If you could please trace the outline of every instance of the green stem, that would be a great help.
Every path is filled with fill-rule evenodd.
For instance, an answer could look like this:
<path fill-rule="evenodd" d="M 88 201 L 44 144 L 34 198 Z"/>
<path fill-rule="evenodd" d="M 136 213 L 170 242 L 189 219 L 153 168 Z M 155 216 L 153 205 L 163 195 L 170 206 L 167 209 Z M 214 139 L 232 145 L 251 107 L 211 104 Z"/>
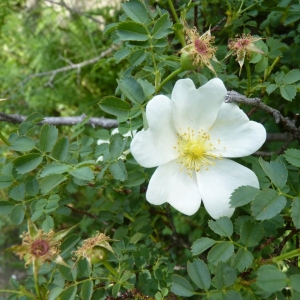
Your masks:
<path fill-rule="evenodd" d="M 166 83 L 177 75 L 184 71 L 184 70 L 181 66 L 180 68 L 176 70 L 163 80 L 159 86 L 157 87 L 156 92 L 157 93 L 159 92 Z"/>
<path fill-rule="evenodd" d="M 178 24 L 182 25 L 182 24 L 179 19 L 177 15 L 174 7 L 173 2 L 172 0 L 167 0 L 168 4 L 176 22 Z M 175 26 L 174 30 L 177 37 L 182 45 L 183 48 L 186 44 L 184 36 L 182 31 L 181 29 L 177 30 Z"/>
<path fill-rule="evenodd" d="M 34 278 L 35 288 L 37 296 L 38 299 L 42 299 L 39 287 L 38 276 L 38 271 L 37 260 L 34 260 L 33 263 L 33 272 Z"/>
<path fill-rule="evenodd" d="M 280 59 L 279 55 L 273 62 L 271 66 L 269 68 L 268 67 L 264 76 L 264 81 L 266 81 L 272 71 L 275 66 L 279 61 Z"/>
<path fill-rule="evenodd" d="M 249 62 L 247 58 L 245 58 L 245 64 L 247 75 L 247 91 L 246 96 L 248 97 L 250 96 L 251 82 L 251 74 Z"/>
<path fill-rule="evenodd" d="M 6 139 L 2 133 L 0 131 L 0 138 L 7 146 L 11 146 L 10 142 Z"/>
<path fill-rule="evenodd" d="M 270 260 L 273 262 L 277 262 L 288 259 L 298 256 L 300 256 L 300 248 L 293 250 L 289 252 L 283 254 L 276 257 L 274 257 Z"/>
<path fill-rule="evenodd" d="M 174 7 L 173 2 L 172 0 L 167 0 L 169 6 L 174 18 L 176 22 L 180 24 L 180 21 L 177 15 Z"/>
<path fill-rule="evenodd" d="M 107 269 L 117 278 L 119 277 L 118 273 L 116 271 L 109 263 L 110 262 L 104 261 L 102 263 L 106 268 Z"/>
<path fill-rule="evenodd" d="M 16 294 L 21 296 L 25 296 L 31 299 L 32 299 L 36 300 L 36 296 L 33 294 L 32 294 L 29 292 L 23 290 L 21 291 L 10 290 L 0 289 L 0 293 L 7 293 Z"/>

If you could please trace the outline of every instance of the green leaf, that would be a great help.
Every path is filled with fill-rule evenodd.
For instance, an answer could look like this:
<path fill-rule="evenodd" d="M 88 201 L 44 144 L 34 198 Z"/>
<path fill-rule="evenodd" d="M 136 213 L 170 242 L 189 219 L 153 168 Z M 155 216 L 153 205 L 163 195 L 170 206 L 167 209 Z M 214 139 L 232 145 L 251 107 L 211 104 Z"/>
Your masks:
<path fill-rule="evenodd" d="M 72 266 L 60 265 L 59 264 L 58 269 L 63 278 L 69 281 L 75 281 L 77 276 L 77 268 L 76 266 Z"/>
<path fill-rule="evenodd" d="M 233 233 L 233 225 L 231 221 L 228 217 L 221 217 L 215 221 L 211 220 L 208 223 L 209 227 L 216 233 L 221 236 L 230 237 Z"/>
<path fill-rule="evenodd" d="M 201 238 L 196 240 L 193 244 L 191 248 L 191 249 L 193 256 L 199 255 L 200 254 L 209 248 L 213 246 L 216 242 L 215 240 L 209 238 L 203 237 Z"/>
<path fill-rule="evenodd" d="M 240 234 L 241 242 L 247 247 L 252 247 L 257 245 L 260 241 L 263 236 L 263 229 L 261 223 L 256 223 L 250 220 L 244 222 L 243 223 L 240 230 Z"/>
<path fill-rule="evenodd" d="M 232 255 L 234 252 L 234 247 L 232 243 L 225 241 L 227 242 L 223 242 L 219 243 L 211 248 L 209 252 L 207 257 L 209 262 L 211 262 L 216 265 L 217 263 L 221 261 L 224 262 L 228 260 Z"/>
<path fill-rule="evenodd" d="M 251 252 L 243 248 L 240 248 L 236 254 L 234 260 L 234 264 L 237 268 L 239 272 L 243 272 L 245 269 L 249 268 L 252 263 L 253 259 L 253 256 Z"/>
<path fill-rule="evenodd" d="M 300 198 L 298 197 L 297 197 L 293 199 L 293 202 L 291 208 L 291 215 L 294 225 L 297 229 L 300 229 Z"/>
<path fill-rule="evenodd" d="M 61 294 L 60 299 L 61 300 L 74 300 L 76 296 L 77 290 L 77 285 L 73 285 L 68 288 Z"/>
<path fill-rule="evenodd" d="M 171 33 L 170 27 L 171 29 L 172 23 L 169 19 L 169 15 L 167 13 L 163 15 L 155 22 L 154 27 L 152 31 L 152 37 L 156 39 L 160 39 L 165 37 L 169 34 Z"/>
<path fill-rule="evenodd" d="M 264 56 L 263 55 L 259 62 L 255 65 L 255 69 L 257 73 L 258 72 L 259 73 L 265 71 L 268 66 L 268 58 Z"/>
<path fill-rule="evenodd" d="M 285 86 L 280 86 L 280 90 L 281 96 L 285 99 L 289 101 L 291 101 L 295 98 L 297 91 L 296 87 L 293 85 L 287 85 Z"/>
<path fill-rule="evenodd" d="M 57 186 L 66 180 L 67 180 L 67 177 L 64 176 L 59 174 L 53 174 L 55 175 L 50 175 L 46 177 L 43 178 L 40 182 L 40 186 L 41 192 L 42 194 L 46 194 L 48 193 Z"/>
<path fill-rule="evenodd" d="M 57 286 L 53 288 L 50 291 L 48 300 L 54 300 L 58 299 L 58 296 L 62 293 L 63 289 L 63 288 Z"/>
<path fill-rule="evenodd" d="M 136 243 L 145 237 L 146 237 L 146 234 L 142 233 L 137 233 L 133 235 L 130 240 L 130 243 L 136 244 Z"/>
<path fill-rule="evenodd" d="M 15 206 L 7 201 L 0 201 L 0 214 L 5 215 L 6 215 L 10 214 L 12 210 Z"/>
<path fill-rule="evenodd" d="M 188 261 L 187 266 L 187 270 L 190 277 L 193 281 L 200 289 L 204 289 L 208 290 L 211 285 L 211 276 L 207 266 L 202 260 L 198 259 L 194 259 L 192 263 Z"/>
<path fill-rule="evenodd" d="M 176 274 L 172 276 L 172 280 L 173 279 L 171 290 L 175 295 L 186 297 L 190 297 L 194 295 L 194 293 L 195 293 L 193 288 L 189 281 L 188 281 L 184 278 Z"/>
<path fill-rule="evenodd" d="M 140 23 L 145 24 L 148 20 L 148 16 L 147 11 L 144 5 L 143 5 L 139 2 L 134 0 L 134 1 L 127 2 L 122 4 L 122 7 L 128 17 L 134 21 Z"/>
<path fill-rule="evenodd" d="M 46 232 L 48 232 L 52 229 L 54 228 L 54 221 L 52 217 L 50 216 L 46 216 L 46 218 L 43 223 L 42 225 L 42 229 Z"/>
<path fill-rule="evenodd" d="M 288 149 L 287 151 L 286 149 L 284 156 L 287 161 L 292 165 L 300 168 L 300 150 L 296 149 Z"/>
<path fill-rule="evenodd" d="M 62 162 L 66 160 L 68 154 L 69 148 L 69 141 L 67 137 L 61 137 L 56 143 L 53 149 L 52 154 L 53 158 L 54 158 Z"/>
<path fill-rule="evenodd" d="M 228 287 L 232 286 L 235 282 L 237 278 L 237 273 L 235 269 L 226 264 L 220 262 L 217 266 L 215 272 L 215 283 L 216 287 L 220 290 L 224 288 L 224 287 Z"/>
<path fill-rule="evenodd" d="M 287 281 L 286 275 L 276 267 L 273 265 L 263 265 L 258 269 L 257 274 L 257 279 L 256 284 L 264 291 L 269 293 L 273 293 L 277 291 L 281 291 L 286 285 Z"/>
<path fill-rule="evenodd" d="M 230 291 L 226 291 L 224 297 L 223 296 L 222 300 L 242 300 L 244 299 L 239 292 L 232 290 L 228 290 Z"/>
<path fill-rule="evenodd" d="M 39 183 L 35 177 L 33 180 L 26 182 L 25 187 L 26 193 L 31 196 L 34 196 L 38 194 L 39 190 Z"/>
<path fill-rule="evenodd" d="M 289 279 L 290 279 L 290 282 L 293 289 L 299 293 L 300 293 L 300 274 L 293 274 L 295 275 L 291 275 Z"/>
<path fill-rule="evenodd" d="M 72 176 L 81 180 L 90 181 L 94 179 L 94 174 L 91 168 L 86 166 L 86 167 L 75 168 L 75 169 L 69 172 Z"/>
<path fill-rule="evenodd" d="M 283 188 L 286 183 L 288 175 L 287 169 L 286 168 L 284 164 L 278 161 L 271 161 L 270 163 L 265 161 L 260 157 L 259 162 L 264 171 L 276 187 Z"/>
<path fill-rule="evenodd" d="M 41 129 L 40 136 L 39 145 L 39 149 L 44 152 L 51 152 L 56 142 L 58 135 L 58 129 L 54 126 L 48 124 L 44 124 Z"/>
<path fill-rule="evenodd" d="M 296 69 L 295 69 L 291 71 L 285 75 L 284 82 L 285 85 L 291 84 L 296 82 L 300 80 L 300 70 Z"/>
<path fill-rule="evenodd" d="M 23 205 L 21 204 L 17 205 L 12 209 L 10 216 L 11 222 L 18 225 L 22 223 L 23 220 L 25 215 L 25 211 Z"/>
<path fill-rule="evenodd" d="M 107 113 L 119 117 L 126 117 L 128 114 L 130 110 L 130 104 L 116 97 L 112 96 L 106 96 L 108 97 L 104 97 L 99 103 L 100 108 Z"/>
<path fill-rule="evenodd" d="M 89 281 L 85 281 L 82 286 L 81 291 L 81 296 L 82 300 L 90 300 L 92 296 L 93 292 L 93 281 L 91 280 Z"/>
<path fill-rule="evenodd" d="M 145 175 L 144 173 L 140 171 L 135 170 L 131 172 L 128 172 L 128 176 L 127 181 L 123 184 L 127 187 L 132 187 L 140 185 L 146 180 Z"/>
<path fill-rule="evenodd" d="M 16 139 L 16 140 L 12 142 L 10 147 L 8 147 L 12 150 L 24 152 L 32 150 L 35 146 L 35 142 L 30 138 L 26 136 L 21 136 Z"/>
<path fill-rule="evenodd" d="M 277 195 L 279 194 L 274 190 L 270 189 L 265 189 L 261 191 L 256 195 L 251 208 L 252 214 L 256 219 L 257 220 L 265 220 L 270 219 L 277 215 L 285 206 L 287 201 L 285 197 L 281 195 Z"/>
<path fill-rule="evenodd" d="M 122 77 L 118 82 L 119 86 L 121 90 L 128 99 L 135 103 L 140 104 L 144 102 L 146 100 L 143 89 L 142 88 L 138 81 L 134 78 L 130 76 L 126 77 Z"/>
<path fill-rule="evenodd" d="M 126 145 L 127 140 L 123 140 L 122 136 L 119 134 L 115 134 L 111 137 L 109 147 L 109 151 L 111 155 L 112 160 L 114 160 L 120 157 L 123 152 Z"/>
<path fill-rule="evenodd" d="M 0 189 L 5 188 L 10 186 L 13 182 L 12 178 L 9 176 L 0 174 Z"/>
<path fill-rule="evenodd" d="M 254 200 L 255 195 L 259 192 L 259 189 L 249 186 L 242 186 L 234 190 L 234 191 L 231 196 L 231 200 L 230 201 L 231 207 L 239 207 L 247 204 Z"/>
<path fill-rule="evenodd" d="M 279 87 L 275 84 L 271 84 L 267 86 L 266 90 L 269 95 L 275 90 L 277 89 L 275 88 Z"/>
<path fill-rule="evenodd" d="M 112 295 L 115 299 L 116 298 L 118 294 L 121 287 L 121 284 L 118 282 L 113 286 L 112 291 Z"/>
<path fill-rule="evenodd" d="M 22 183 L 16 186 L 10 191 L 9 196 L 16 201 L 20 201 L 24 200 L 25 194 L 25 187 L 24 183 Z"/>
<path fill-rule="evenodd" d="M 128 56 L 131 52 L 131 49 L 125 48 L 122 49 L 114 53 L 116 54 L 113 55 L 114 59 L 115 57 L 116 63 L 118 63 Z"/>
<path fill-rule="evenodd" d="M 37 153 L 31 153 L 33 154 L 29 154 L 16 158 L 13 162 L 13 163 L 16 169 L 19 174 L 24 174 L 30 172 L 36 168 L 40 165 L 44 157 Z"/>
<path fill-rule="evenodd" d="M 139 49 L 135 51 L 134 51 L 130 57 L 129 60 L 131 67 L 138 66 L 144 61 L 147 56 L 147 54 L 143 49 Z M 139 78 L 138 81 L 139 83 Z"/>
<path fill-rule="evenodd" d="M 116 162 L 115 162 L 109 166 L 109 169 L 112 175 L 116 180 L 125 181 L 127 178 L 127 173 L 124 162 L 120 159 Z"/>
<path fill-rule="evenodd" d="M 56 163 L 58 162 L 54 162 L 48 165 L 43 168 L 41 174 L 40 172 L 40 177 L 45 177 L 49 175 L 56 174 L 61 174 L 69 171 L 70 166 L 64 164 Z"/>
<path fill-rule="evenodd" d="M 131 21 L 120 22 L 119 24 L 116 31 L 121 40 L 126 41 L 146 41 L 149 39 L 148 32 L 144 25 L 142 24 Z"/>

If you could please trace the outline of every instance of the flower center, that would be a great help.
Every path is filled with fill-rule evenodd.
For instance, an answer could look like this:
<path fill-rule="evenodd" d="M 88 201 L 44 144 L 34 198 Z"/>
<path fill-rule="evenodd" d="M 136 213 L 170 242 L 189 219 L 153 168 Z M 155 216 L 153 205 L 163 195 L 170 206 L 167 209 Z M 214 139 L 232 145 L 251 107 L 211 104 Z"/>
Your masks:
<path fill-rule="evenodd" d="M 205 55 L 207 52 L 207 45 L 203 42 L 201 40 L 197 39 L 196 41 L 195 39 L 194 45 L 199 54 L 201 54 Z"/>
<path fill-rule="evenodd" d="M 173 148 L 177 149 L 179 154 L 178 161 L 181 165 L 181 171 L 184 167 L 190 176 L 192 175 L 192 170 L 197 172 L 203 168 L 207 170 L 209 166 L 215 165 L 215 159 L 222 159 L 222 156 L 220 155 L 213 154 L 213 151 L 217 149 L 214 147 L 210 140 L 210 135 L 202 130 L 196 133 L 188 127 L 188 130 L 182 134 L 178 134 L 177 146 Z M 220 140 L 218 140 L 218 144 L 220 144 Z"/>
<path fill-rule="evenodd" d="M 41 256 L 46 255 L 50 248 L 49 243 L 43 240 L 36 240 L 38 241 L 34 241 L 31 247 L 31 252 L 33 255 L 38 257 Z"/>

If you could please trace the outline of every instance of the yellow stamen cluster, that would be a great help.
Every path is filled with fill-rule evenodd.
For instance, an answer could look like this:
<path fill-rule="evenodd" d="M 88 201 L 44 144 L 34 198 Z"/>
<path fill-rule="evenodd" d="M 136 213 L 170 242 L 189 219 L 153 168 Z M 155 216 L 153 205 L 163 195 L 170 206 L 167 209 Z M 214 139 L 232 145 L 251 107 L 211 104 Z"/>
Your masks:
<path fill-rule="evenodd" d="M 186 169 L 189 175 L 192 176 L 193 171 L 197 172 L 203 168 L 207 170 L 209 166 L 215 165 L 215 159 L 222 159 L 221 155 L 217 155 L 212 152 L 217 149 L 213 145 L 210 140 L 210 135 L 202 130 L 196 132 L 188 127 L 188 131 L 178 135 L 177 146 L 173 148 L 178 150 L 179 155 L 178 157 L 178 161 L 181 165 L 181 170 Z M 220 144 L 220 140 L 218 140 L 218 144 Z"/>

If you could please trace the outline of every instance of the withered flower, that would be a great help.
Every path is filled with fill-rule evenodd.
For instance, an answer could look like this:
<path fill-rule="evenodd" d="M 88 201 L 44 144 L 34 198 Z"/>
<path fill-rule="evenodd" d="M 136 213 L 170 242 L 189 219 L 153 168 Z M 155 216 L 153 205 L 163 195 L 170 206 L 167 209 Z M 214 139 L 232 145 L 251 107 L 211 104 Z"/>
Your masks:
<path fill-rule="evenodd" d="M 97 232 L 93 237 L 85 239 L 82 243 L 82 245 L 75 251 L 73 253 L 78 259 L 82 258 L 86 258 L 87 260 L 91 261 L 92 257 L 93 259 L 95 254 L 95 249 L 99 250 L 99 247 L 105 251 L 103 252 L 101 252 L 97 251 L 98 254 L 101 253 L 105 256 L 105 252 L 107 250 L 113 253 L 114 253 L 113 249 L 112 248 L 109 243 L 109 242 L 114 241 L 114 240 L 102 233 Z M 104 258 L 100 257 L 100 261 Z"/>
<path fill-rule="evenodd" d="M 206 66 L 216 75 L 214 68 L 211 63 L 211 60 L 218 62 L 215 56 L 215 53 L 218 47 L 213 46 L 214 41 L 215 37 L 211 35 L 210 29 L 200 36 L 196 28 L 190 28 L 186 26 L 186 34 L 187 34 L 186 38 L 188 43 L 181 51 L 181 53 L 188 53 L 192 61 L 195 66 L 203 67 Z"/>
<path fill-rule="evenodd" d="M 250 56 L 252 52 L 259 53 L 259 54 L 263 54 L 265 53 L 254 44 L 254 43 L 260 40 L 262 40 L 262 38 L 252 36 L 251 34 L 242 34 L 242 36 L 241 37 L 237 37 L 233 39 L 229 39 L 229 41 L 228 45 L 229 51 L 226 56 L 225 58 L 229 57 L 230 55 L 235 56 L 237 56 L 236 60 L 237 60 L 240 66 L 240 73 L 243 66 L 244 62 L 246 56 Z"/>
<path fill-rule="evenodd" d="M 42 230 L 38 230 L 33 237 L 29 232 L 25 232 L 20 236 L 22 239 L 22 244 L 17 246 L 13 246 L 11 249 L 14 253 L 20 257 L 20 259 L 25 259 L 26 263 L 26 267 L 35 261 L 37 261 L 39 265 L 41 265 L 46 262 L 54 261 L 58 258 L 59 254 L 59 250 L 60 240 L 56 239 L 55 232 L 51 230 L 49 233 L 46 233 Z"/>

